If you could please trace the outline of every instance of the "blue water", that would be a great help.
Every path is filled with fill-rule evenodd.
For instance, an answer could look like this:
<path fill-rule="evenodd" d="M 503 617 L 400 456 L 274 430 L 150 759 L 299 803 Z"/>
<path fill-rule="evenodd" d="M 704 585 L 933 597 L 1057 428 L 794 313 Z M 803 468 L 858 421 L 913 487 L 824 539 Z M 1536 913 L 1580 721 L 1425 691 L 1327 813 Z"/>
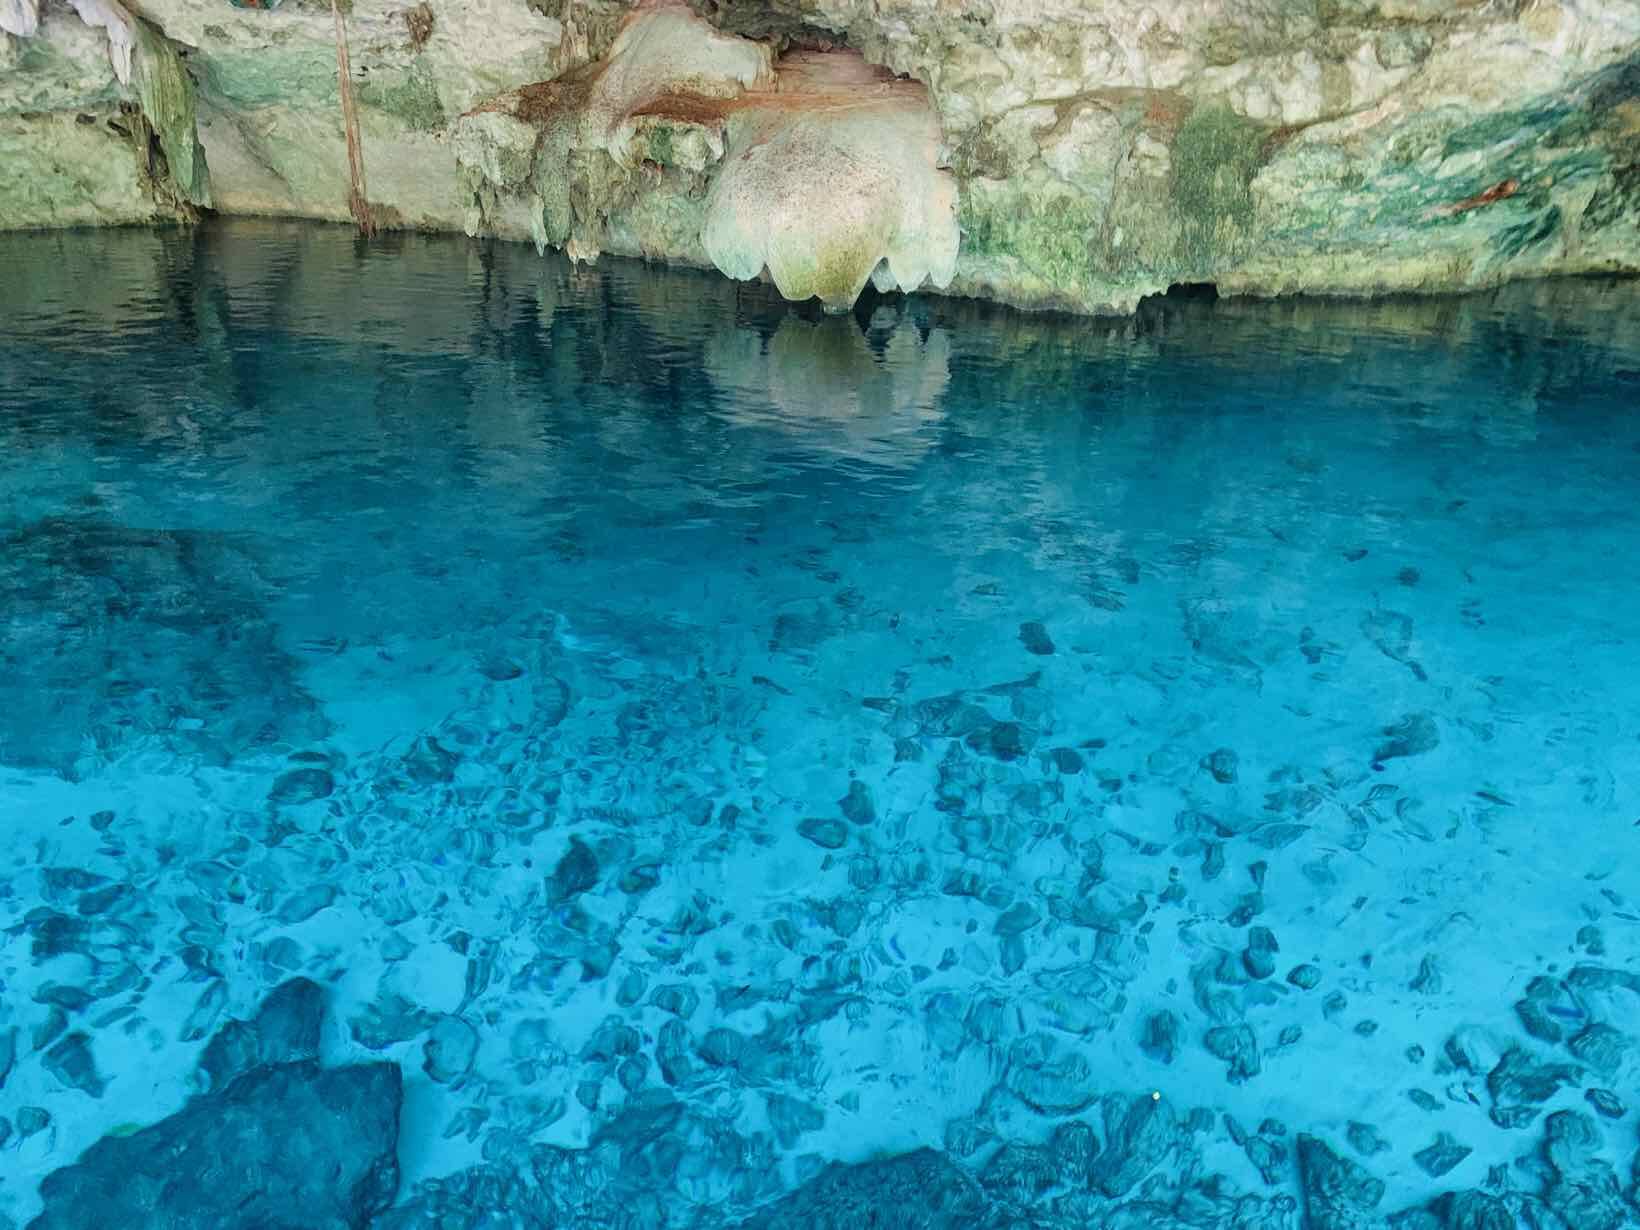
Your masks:
<path fill-rule="evenodd" d="M 832 319 L 706 274 L 540 260 L 528 248 L 402 236 L 365 247 L 340 228 L 247 224 L 188 230 L 0 237 L 0 1225 L 41 1213 L 40 1183 L 101 1139 L 212 1111 L 207 1043 L 297 976 L 322 988 L 321 1063 L 400 1065 L 396 1179 L 351 1225 L 717 1226 L 784 1209 L 770 1225 L 864 1224 L 860 1207 L 920 1225 L 1330 1225 L 1306 1132 L 1384 1184 L 1373 1216 L 1430 1205 L 1428 1226 L 1466 1224 L 1441 1194 L 1478 1188 L 1523 1224 L 1613 1227 L 1633 1218 L 1640 977 L 1640 282 L 1552 282 L 1448 301 L 1152 303 L 1131 323 L 1035 318 L 940 299 L 885 300 Z M 925 1147 L 962 1200 L 943 1222 L 883 1176 L 886 1161 Z M 1511 1054 L 1559 1073 L 1540 1099 L 1499 1077 Z M 293 1202 L 290 1225 L 329 1225 Z"/>

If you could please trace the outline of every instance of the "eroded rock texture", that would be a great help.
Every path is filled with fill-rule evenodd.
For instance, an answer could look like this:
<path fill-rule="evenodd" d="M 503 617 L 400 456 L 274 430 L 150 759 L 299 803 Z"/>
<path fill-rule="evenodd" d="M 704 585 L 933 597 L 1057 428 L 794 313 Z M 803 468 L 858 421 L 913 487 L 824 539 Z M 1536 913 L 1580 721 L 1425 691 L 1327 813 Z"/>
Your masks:
<path fill-rule="evenodd" d="M 607 57 L 554 81 L 516 90 L 463 117 L 457 128 L 457 153 L 474 194 L 468 230 L 505 229 L 511 216 L 543 245 L 564 245 L 573 256 L 589 260 L 605 249 L 709 262 L 732 277 L 750 280 L 766 270 L 785 296 L 847 309 L 871 278 L 884 290 L 950 284 L 958 247 L 955 180 L 939 166 L 940 130 L 923 87 L 870 67 L 854 52 L 795 52 L 773 61 L 771 45 L 721 33 L 679 5 L 639 11 L 624 25 Z"/>
<path fill-rule="evenodd" d="M 1122 311 L 1173 283 L 1206 281 L 1253 294 L 1455 289 L 1536 274 L 1640 269 L 1640 0 L 1429 3 L 1425 0 L 1307 0 L 1154 5 L 1135 0 L 777 0 L 683 0 L 632 7 L 615 0 L 433 0 L 417 5 L 357 0 L 348 15 L 369 185 L 382 224 L 471 231 L 564 246 L 588 260 L 604 251 L 716 266 L 739 279 L 768 274 L 786 295 L 846 304 L 871 277 L 882 287 L 940 286 L 1029 306 Z M 0 9 L 0 155 L 15 172 L 0 187 L 0 225 L 33 226 L 185 216 L 207 204 L 225 212 L 346 218 L 347 186 L 329 5 L 309 0 L 237 8 L 223 0 L 153 0 L 129 11 L 113 0 L 8 0 Z"/>

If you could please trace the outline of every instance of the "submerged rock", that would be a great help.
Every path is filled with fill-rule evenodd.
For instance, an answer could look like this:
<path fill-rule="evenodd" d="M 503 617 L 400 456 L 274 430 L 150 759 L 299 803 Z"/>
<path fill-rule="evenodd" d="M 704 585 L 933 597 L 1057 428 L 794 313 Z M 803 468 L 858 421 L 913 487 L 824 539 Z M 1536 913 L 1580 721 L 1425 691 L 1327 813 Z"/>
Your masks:
<path fill-rule="evenodd" d="M 1440 743 L 1439 729 L 1432 715 L 1425 711 L 1407 715 L 1394 724 L 1385 728 L 1382 733 L 1387 737 L 1375 750 L 1373 760 L 1380 763 L 1393 759 L 1422 755 L 1435 749 Z"/>
<path fill-rule="evenodd" d="M 926 1149 L 885 1160 L 851 1165 L 833 1163 L 812 1180 L 740 1224 L 740 1230 L 854 1230 L 868 1226 L 884 1230 L 967 1230 L 982 1223 L 986 1202 L 977 1185 L 940 1153 Z"/>
<path fill-rule="evenodd" d="M 1361 623 L 1362 634 L 1376 646 L 1384 656 L 1407 667 L 1419 681 L 1427 681 L 1427 675 L 1423 667 L 1410 656 L 1414 638 L 1414 626 L 1411 618 L 1398 612 L 1376 609 L 1363 616 Z"/>
<path fill-rule="evenodd" d="M 1575 1057 L 1608 1079 L 1616 1075 L 1632 1045 L 1628 1037 L 1612 1026 L 1602 1023 L 1596 1023 L 1588 1026 L 1569 1040 L 1568 1048 Z"/>
<path fill-rule="evenodd" d="M 1564 1110 L 1550 1115 L 1546 1120 L 1541 1153 L 1552 1175 L 1543 1191 L 1543 1202 L 1568 1225 L 1580 1230 L 1614 1230 L 1632 1223 L 1633 1210 L 1627 1202 L 1613 1167 L 1599 1156 L 1605 1146 L 1604 1135 L 1594 1117 L 1580 1111 Z"/>
<path fill-rule="evenodd" d="M 1272 931 L 1263 925 L 1249 928 L 1247 945 L 1242 954 L 1243 965 L 1249 976 L 1255 979 L 1264 979 L 1272 976 L 1276 968 L 1274 954 L 1280 951 L 1280 945 Z"/>
<path fill-rule="evenodd" d="M 78 1089 L 94 1098 L 100 1098 L 105 1090 L 105 1081 L 98 1073 L 91 1050 L 91 1037 L 79 1031 L 67 1035 L 50 1047 L 43 1057 L 44 1066 L 54 1077 L 65 1085 Z"/>
<path fill-rule="evenodd" d="M 259 1066 L 317 1059 L 325 1006 L 323 988 L 307 978 L 293 978 L 279 985 L 267 996 L 251 1021 L 230 1021 L 210 1040 L 200 1059 L 199 1070 L 207 1089 L 220 1089 L 241 1074 Z"/>
<path fill-rule="evenodd" d="M 47 1130 L 52 1122 L 52 1115 L 42 1107 L 25 1105 L 17 1109 L 15 1117 L 16 1129 L 20 1139 L 26 1140 Z"/>
<path fill-rule="evenodd" d="M 1311 990 L 1318 986 L 1323 976 L 1322 971 L 1315 964 L 1304 963 L 1294 967 L 1287 975 L 1287 981 L 1292 985 L 1302 990 Z"/>
<path fill-rule="evenodd" d="M 269 791 L 269 801 L 277 805 L 299 805 L 325 798 L 331 795 L 334 789 L 334 779 L 329 771 L 315 767 L 306 767 L 288 771 L 275 779 Z"/>
<path fill-rule="evenodd" d="M 1232 748 L 1218 748 L 1202 759 L 1201 765 L 1219 784 L 1234 784 L 1238 779 L 1239 756 Z"/>
<path fill-rule="evenodd" d="M 1537 1061 L 1523 1048 L 1517 1046 L 1507 1049 L 1487 1077 L 1487 1086 L 1496 1110 L 1538 1105 L 1549 1100 L 1562 1086 L 1575 1083 L 1580 1076 L 1576 1065 Z"/>
<path fill-rule="evenodd" d="M 847 791 L 838 801 L 839 808 L 847 819 L 858 825 L 868 825 L 874 823 L 877 817 L 875 805 L 870 789 L 864 782 L 856 780 L 849 783 Z"/>
<path fill-rule="evenodd" d="M 1614 1120 L 1623 1118 L 1627 1111 L 1625 1104 L 1613 1090 L 1595 1087 L 1585 1091 L 1585 1098 L 1598 1114 L 1608 1119 Z"/>
<path fill-rule="evenodd" d="M 1473 1151 L 1470 1147 L 1460 1144 L 1448 1133 L 1443 1132 L 1438 1134 L 1435 1142 L 1415 1154 L 1414 1159 L 1423 1170 L 1432 1177 L 1438 1178 L 1446 1174 L 1465 1160 Z"/>
<path fill-rule="evenodd" d="M 1159 1165 L 1175 1142 L 1177 1127 L 1172 1111 L 1162 1098 L 1145 1094 L 1128 1099 L 1117 1096 L 1104 1099 L 1103 1105 L 1106 1134 L 1106 1147 L 1093 1165 L 1090 1181 L 1093 1187 L 1112 1199 L 1125 1196 Z"/>
<path fill-rule="evenodd" d="M 1446 1230 L 1515 1230 L 1517 1222 L 1504 1200 L 1481 1189 L 1446 1193 L 1433 1203 L 1432 1210 Z"/>
<path fill-rule="evenodd" d="M 4 1090 L 16 1060 L 19 1031 L 15 1028 L 0 1030 L 0 1090 Z"/>
<path fill-rule="evenodd" d="M 588 845 L 578 837 L 572 836 L 569 846 L 556 865 L 548 881 L 549 896 L 554 903 L 563 903 L 596 887 L 599 878 L 600 870 L 596 855 Z"/>
<path fill-rule="evenodd" d="M 1047 1035 L 1036 1035 L 1014 1044 L 1009 1055 L 1011 1060 L 1005 1079 L 1006 1087 L 1031 1108 L 1044 1115 L 1064 1115 L 1076 1113 L 1091 1105 L 1097 1095 L 1094 1069 L 1088 1058 L 1079 1052 L 1057 1048 Z"/>
<path fill-rule="evenodd" d="M 280 646 L 266 607 L 275 590 L 263 577 L 252 544 L 232 535 L 194 530 L 152 531 L 78 516 L 43 519 L 0 533 L 0 586 L 8 595 L 7 651 L 13 666 L 0 675 L 0 765 L 44 769 L 74 780 L 92 763 L 148 742 L 204 763 L 224 763 L 272 738 L 305 743 L 326 729 L 314 702 L 299 685 L 295 663 Z M 35 698 L 56 696 L 52 720 L 39 721 Z M 182 712 L 197 719 L 185 725 L 172 719 Z M 77 616 L 65 622 L 60 613 L 70 608 Z"/>
<path fill-rule="evenodd" d="M 1163 1010 L 1150 1015 L 1146 1020 L 1140 1041 L 1140 1045 L 1145 1054 L 1163 1064 L 1172 1064 L 1178 1048 L 1179 1023 L 1176 1015 L 1171 1010 Z"/>
<path fill-rule="evenodd" d="M 1228 1064 L 1227 1080 L 1232 1084 L 1240 1084 L 1258 1075 L 1262 1069 L 1260 1051 L 1254 1032 L 1247 1026 L 1220 1026 L 1207 1030 L 1202 1041 L 1209 1053 Z"/>
<path fill-rule="evenodd" d="M 92 1226 L 139 1226 L 162 1230 L 263 1230 L 272 1226 L 360 1227 L 391 1202 L 398 1183 L 396 1149 L 402 1089 L 397 1064 L 368 1064 L 326 1070 L 311 1061 L 254 1068 L 218 1092 L 198 1096 L 177 1114 L 129 1135 L 104 1137 L 72 1164 L 47 1176 L 41 1187 L 44 1209 L 29 1230 L 80 1230 Z"/>
<path fill-rule="evenodd" d="M 421 1184 L 414 1197 L 377 1216 L 369 1224 L 371 1230 L 465 1230 L 469 1227 L 485 1230 L 555 1230 L 561 1224 L 551 1199 L 521 1173 L 503 1166 L 485 1165 Z"/>
<path fill-rule="evenodd" d="M 1019 640 L 1029 654 L 1041 656 L 1050 656 L 1056 652 L 1056 647 L 1044 624 L 1038 621 L 1028 621 L 1021 624 L 1019 630 Z"/>
<path fill-rule="evenodd" d="M 472 1068 L 480 1041 L 477 1029 L 460 1017 L 444 1016 L 434 1025 L 424 1046 L 424 1070 L 436 1083 L 457 1085 Z"/>
<path fill-rule="evenodd" d="M 824 849 L 831 850 L 841 849 L 848 842 L 848 830 L 843 821 L 821 817 L 810 817 L 801 821 L 798 826 L 798 832 L 805 838 Z"/>
<path fill-rule="evenodd" d="M 1375 1210 L 1385 1195 L 1385 1184 L 1358 1164 L 1337 1154 L 1321 1140 L 1311 1135 L 1300 1134 L 1297 1141 L 1300 1176 L 1307 1225 L 1317 1230 L 1361 1230 L 1376 1223 Z"/>
<path fill-rule="evenodd" d="M 1018 1203 L 1027 1203 L 1039 1197 L 1059 1182 L 1058 1170 L 1050 1153 L 1043 1147 L 1008 1143 L 994 1153 L 979 1175 L 979 1181 L 988 1192 L 998 1199 Z"/>

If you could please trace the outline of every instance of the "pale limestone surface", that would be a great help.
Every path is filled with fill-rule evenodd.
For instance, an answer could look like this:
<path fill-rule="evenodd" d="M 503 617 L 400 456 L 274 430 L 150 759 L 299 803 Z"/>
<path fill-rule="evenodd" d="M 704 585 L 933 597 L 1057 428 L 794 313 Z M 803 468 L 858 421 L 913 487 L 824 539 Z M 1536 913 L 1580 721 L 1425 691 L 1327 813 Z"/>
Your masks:
<path fill-rule="evenodd" d="M 19 37 L 31 37 L 36 33 L 39 19 L 39 0 L 0 0 L 0 31 Z"/>
<path fill-rule="evenodd" d="M 426 0 L 432 27 L 415 32 L 406 0 L 355 0 L 347 17 L 371 198 L 384 225 L 479 232 L 566 246 L 583 259 L 607 252 L 718 266 L 840 304 L 857 284 L 936 286 L 1030 306 L 1120 312 L 1174 282 L 1205 281 L 1253 294 L 1463 289 L 1528 275 L 1640 270 L 1640 0 L 777 0 L 723 0 L 694 10 L 648 3 L 636 20 L 622 0 Z M 9 173 L 0 184 L 0 227 L 186 217 L 207 202 L 220 212 L 346 219 L 347 187 L 329 3 L 289 0 L 270 11 L 195 0 L 0 0 L 0 139 Z M 822 43 L 904 77 L 894 85 L 862 77 L 850 108 L 828 105 L 824 123 L 758 102 Z"/>
<path fill-rule="evenodd" d="M 642 107 L 668 94 L 684 94 L 712 99 L 732 99 L 745 90 L 773 83 L 772 53 L 766 45 L 719 33 L 680 4 L 641 10 L 622 28 L 592 85 L 590 95 L 581 110 L 582 140 L 605 148 L 624 164 L 631 162 L 631 141 L 636 127 L 633 116 Z"/>
<path fill-rule="evenodd" d="M 748 95 L 731 117 L 728 153 L 708 198 L 703 240 L 713 264 L 733 278 L 752 279 L 766 268 L 781 293 L 792 300 L 819 297 L 829 308 L 848 308 L 871 278 L 881 290 L 916 290 L 926 281 L 941 289 L 951 284 L 959 246 L 956 180 L 939 166 L 940 129 L 921 87 L 880 79 L 852 57 L 835 53 L 792 58 L 782 72 L 780 91 Z M 820 186 L 824 186 L 827 208 L 813 207 Z"/>
<path fill-rule="evenodd" d="M 105 30 L 108 42 L 108 54 L 116 79 L 122 84 L 130 84 L 137 34 L 135 19 L 117 0 L 72 0 L 74 9 L 86 25 Z"/>
<path fill-rule="evenodd" d="M 108 53 L 108 42 L 105 33 L 82 22 L 71 8 L 51 6 L 39 14 L 35 37 L 23 38 L 0 35 L 0 93 L 6 99 L 5 113 L 67 111 L 86 104 L 108 105 L 133 95 L 114 75 Z"/>

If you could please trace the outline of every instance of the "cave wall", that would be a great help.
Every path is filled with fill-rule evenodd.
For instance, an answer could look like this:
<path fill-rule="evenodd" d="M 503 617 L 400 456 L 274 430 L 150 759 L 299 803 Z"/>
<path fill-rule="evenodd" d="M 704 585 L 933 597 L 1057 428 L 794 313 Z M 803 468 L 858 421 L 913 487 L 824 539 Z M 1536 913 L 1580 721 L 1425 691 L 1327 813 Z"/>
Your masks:
<path fill-rule="evenodd" d="M 382 226 L 482 233 L 561 246 L 586 259 L 603 251 L 719 267 L 739 278 L 767 270 L 788 294 L 844 300 L 863 282 L 948 290 L 1028 306 L 1117 313 L 1173 283 L 1206 281 L 1251 294 L 1462 289 L 1543 274 L 1640 270 L 1640 0 L 968 0 L 692 0 L 691 8 L 601 0 L 352 0 L 345 8 L 371 202 Z M 190 220 L 204 211 L 346 220 L 348 187 L 329 3 L 317 0 L 0 0 L 0 227 Z M 649 50 L 701 45 L 693 61 L 629 55 L 634 27 L 672 22 Z"/>

